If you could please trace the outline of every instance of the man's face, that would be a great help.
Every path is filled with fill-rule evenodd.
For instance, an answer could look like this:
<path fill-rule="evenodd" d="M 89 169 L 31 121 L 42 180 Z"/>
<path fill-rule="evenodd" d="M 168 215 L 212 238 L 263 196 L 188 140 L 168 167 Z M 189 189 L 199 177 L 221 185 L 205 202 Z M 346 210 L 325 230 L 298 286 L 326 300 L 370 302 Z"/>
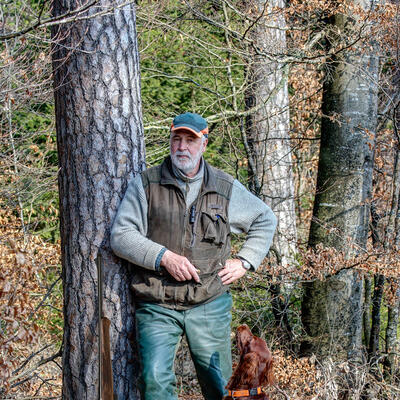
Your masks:
<path fill-rule="evenodd" d="M 174 165 L 188 176 L 191 177 L 197 174 L 199 168 L 201 157 L 205 150 L 208 141 L 209 140 L 203 137 L 200 138 L 191 132 L 186 130 L 178 130 L 171 133 L 170 146 L 171 157 Z"/>

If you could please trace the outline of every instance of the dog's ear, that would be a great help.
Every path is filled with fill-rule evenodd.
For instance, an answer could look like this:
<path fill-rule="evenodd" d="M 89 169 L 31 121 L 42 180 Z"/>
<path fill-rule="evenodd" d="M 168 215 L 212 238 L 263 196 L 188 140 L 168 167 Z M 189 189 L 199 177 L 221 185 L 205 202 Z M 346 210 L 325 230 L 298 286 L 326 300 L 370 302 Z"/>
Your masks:
<path fill-rule="evenodd" d="M 254 352 L 250 352 L 242 356 L 239 364 L 229 381 L 226 388 L 231 389 L 240 387 L 244 386 L 253 387 L 259 386 L 259 372 L 260 358 L 258 354 Z"/>
<path fill-rule="evenodd" d="M 239 352 L 241 355 L 244 349 L 250 342 L 253 338 L 253 336 L 249 328 L 246 324 L 245 324 L 238 327 L 236 336 L 238 349 L 239 349 Z"/>
<path fill-rule="evenodd" d="M 267 385 L 273 385 L 275 382 L 275 378 L 273 372 L 273 365 L 274 363 L 272 357 L 266 360 L 266 364 L 264 369 L 261 373 L 260 379 L 260 383 L 262 386 Z"/>

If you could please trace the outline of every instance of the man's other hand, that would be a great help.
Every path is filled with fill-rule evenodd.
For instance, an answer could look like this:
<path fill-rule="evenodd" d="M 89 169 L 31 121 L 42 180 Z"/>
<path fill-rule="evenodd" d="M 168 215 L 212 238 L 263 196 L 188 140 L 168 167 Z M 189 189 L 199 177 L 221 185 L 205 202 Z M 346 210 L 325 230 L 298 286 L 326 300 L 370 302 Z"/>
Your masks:
<path fill-rule="evenodd" d="M 200 279 L 195 268 L 186 257 L 177 254 L 168 250 L 163 254 L 160 265 L 164 267 L 172 277 L 178 281 L 184 281 L 193 279 L 199 283 Z"/>
<path fill-rule="evenodd" d="M 230 284 L 237 280 L 243 276 L 244 276 L 247 270 L 243 267 L 241 260 L 237 259 L 228 259 L 225 264 L 224 268 L 217 274 L 219 275 L 221 279 L 223 284 L 226 285 Z"/>

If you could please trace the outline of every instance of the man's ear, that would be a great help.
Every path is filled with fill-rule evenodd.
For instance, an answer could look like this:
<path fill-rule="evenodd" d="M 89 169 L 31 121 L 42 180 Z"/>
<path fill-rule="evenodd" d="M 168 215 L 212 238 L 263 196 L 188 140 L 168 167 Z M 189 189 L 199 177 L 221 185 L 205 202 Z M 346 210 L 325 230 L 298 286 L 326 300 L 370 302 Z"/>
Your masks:
<path fill-rule="evenodd" d="M 208 142 L 208 138 L 206 138 L 204 139 L 202 145 L 203 143 L 203 152 L 204 152 L 207 146 Z"/>

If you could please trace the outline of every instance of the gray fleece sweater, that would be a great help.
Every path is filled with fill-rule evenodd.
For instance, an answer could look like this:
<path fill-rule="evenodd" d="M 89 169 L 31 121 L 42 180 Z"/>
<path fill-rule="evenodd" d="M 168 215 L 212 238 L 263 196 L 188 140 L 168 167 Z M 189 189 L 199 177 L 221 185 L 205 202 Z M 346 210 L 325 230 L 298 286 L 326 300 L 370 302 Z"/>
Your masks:
<path fill-rule="evenodd" d="M 161 256 L 166 250 L 163 246 L 147 238 L 147 217 L 148 205 L 140 174 L 130 181 L 124 197 L 119 207 L 111 232 L 111 246 L 115 254 L 135 264 L 148 269 L 158 269 Z M 234 180 L 228 211 L 230 228 L 233 233 L 247 233 L 246 239 L 237 256 L 249 262 L 255 271 L 266 255 L 270 247 L 277 223 L 277 219 L 270 208 L 263 202 L 251 193 L 238 181 Z M 198 173 L 195 177 L 189 178 L 178 169 L 174 168 L 177 181 L 185 196 L 188 209 L 197 197 L 202 182 L 204 170 L 202 163 Z"/>

